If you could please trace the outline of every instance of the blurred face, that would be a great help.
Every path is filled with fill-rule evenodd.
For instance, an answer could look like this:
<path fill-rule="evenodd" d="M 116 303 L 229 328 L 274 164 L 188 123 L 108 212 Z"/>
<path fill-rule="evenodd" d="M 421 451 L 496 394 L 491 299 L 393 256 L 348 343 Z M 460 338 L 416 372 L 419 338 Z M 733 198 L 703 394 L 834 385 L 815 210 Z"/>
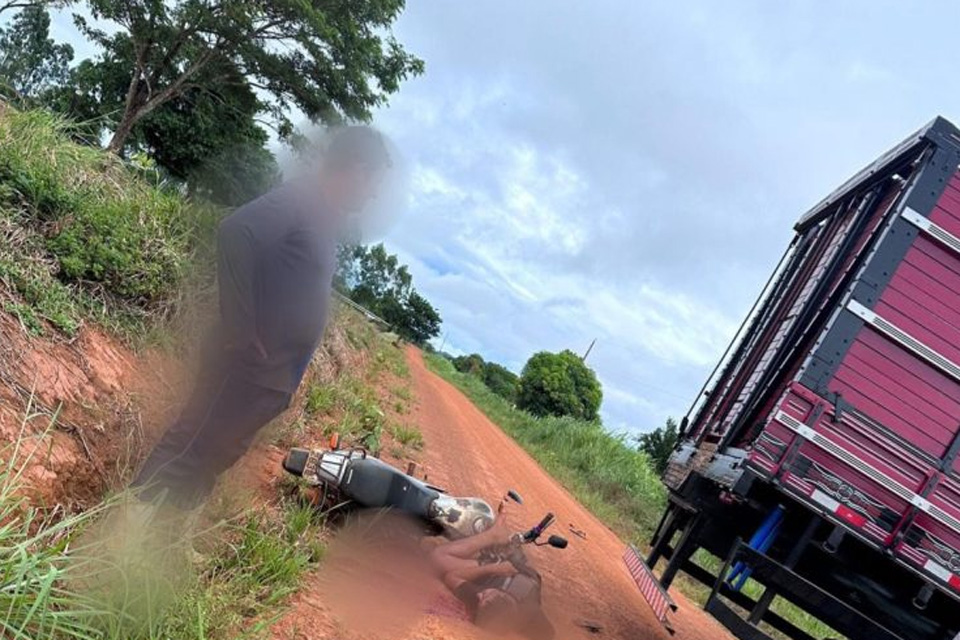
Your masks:
<path fill-rule="evenodd" d="M 385 170 L 361 164 L 343 169 L 335 180 L 340 205 L 345 213 L 352 214 L 360 213 L 377 198 L 381 191 L 385 175 Z"/>

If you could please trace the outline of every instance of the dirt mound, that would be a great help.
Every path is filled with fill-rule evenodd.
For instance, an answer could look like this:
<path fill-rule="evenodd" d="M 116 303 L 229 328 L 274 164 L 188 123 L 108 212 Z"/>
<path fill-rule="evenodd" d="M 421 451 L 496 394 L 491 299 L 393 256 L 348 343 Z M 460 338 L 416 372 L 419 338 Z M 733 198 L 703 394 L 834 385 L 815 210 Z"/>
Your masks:
<path fill-rule="evenodd" d="M 159 351 L 136 353 L 116 339 L 89 325 L 82 327 L 76 337 L 68 340 L 50 328 L 43 336 L 35 336 L 18 319 L 0 308 L 0 460 L 8 461 L 17 442 L 21 443 L 16 455 L 23 468 L 24 489 L 39 504 L 76 511 L 97 503 L 108 490 L 124 485 L 167 424 L 173 419 L 185 392 L 189 389 L 189 363 Z M 361 368 L 364 352 L 353 345 L 349 322 L 333 321 L 311 366 L 310 377 L 318 382 L 330 382 L 346 371 Z"/>
<path fill-rule="evenodd" d="M 69 509 L 81 507 L 101 497 L 108 486 L 124 473 L 124 467 L 139 456 L 142 439 L 138 412 L 131 400 L 129 392 L 137 369 L 137 359 L 128 349 L 94 329 L 85 326 L 73 340 L 33 336 L 11 315 L 0 311 L 0 443 L 16 443 L 21 435 L 18 464 L 25 465 L 23 476 L 26 491 L 46 505 L 59 504 Z"/>

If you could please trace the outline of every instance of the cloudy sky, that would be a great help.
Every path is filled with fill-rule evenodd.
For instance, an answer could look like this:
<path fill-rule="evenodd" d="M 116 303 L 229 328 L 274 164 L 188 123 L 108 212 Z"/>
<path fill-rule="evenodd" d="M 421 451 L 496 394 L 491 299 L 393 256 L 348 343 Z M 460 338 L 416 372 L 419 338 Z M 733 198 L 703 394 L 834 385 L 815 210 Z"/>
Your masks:
<path fill-rule="evenodd" d="M 427 74 L 407 83 L 376 120 L 401 147 L 411 170 L 412 204 L 385 241 L 410 264 L 418 288 L 442 311 L 446 350 L 481 353 L 518 371 L 533 351 L 569 349 L 582 352 L 597 339 L 589 360 L 604 384 L 603 418 L 611 430 L 646 431 L 683 414 L 752 303 L 791 236 L 791 226 L 801 213 L 873 158 L 937 114 L 960 119 L 960 87 L 954 46 L 960 10 L 956 2 L 895 3 L 882 0 L 831 2 L 778 0 L 651 2 L 637 0 L 411 0 L 395 32 L 400 40 L 427 61 Z M 70 21 L 58 18 L 54 34 L 70 39 Z"/>
<path fill-rule="evenodd" d="M 455 2 L 451 0 L 411 0 L 396 35 L 427 62 L 427 74 L 406 84 L 377 120 L 396 140 L 412 165 L 413 204 L 386 242 L 411 264 L 417 286 L 442 310 L 448 350 L 479 353 L 519 370 L 532 351 L 569 348 L 582 353 L 595 337 L 598 342 L 589 359 L 604 384 L 603 419 L 614 430 L 645 431 L 683 413 L 726 346 L 791 237 L 791 227 L 800 214 L 862 166 L 937 114 L 960 118 L 960 88 L 952 46 L 960 12 L 955 3 L 831 2 L 671 2 L 542 0 Z"/>

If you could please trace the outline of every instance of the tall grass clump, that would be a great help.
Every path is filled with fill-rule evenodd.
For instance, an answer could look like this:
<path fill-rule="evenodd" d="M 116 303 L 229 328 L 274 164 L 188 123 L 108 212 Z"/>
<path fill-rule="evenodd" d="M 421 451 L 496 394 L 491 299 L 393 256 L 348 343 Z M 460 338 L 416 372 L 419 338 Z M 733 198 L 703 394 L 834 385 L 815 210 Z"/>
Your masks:
<path fill-rule="evenodd" d="M 24 432 L 29 421 L 34 417 L 29 411 L 21 424 L 21 434 L 17 441 L 2 453 L 4 462 L 0 466 L 0 637 L 27 640 L 77 639 L 86 640 L 99 637 L 94 620 L 100 614 L 92 603 L 64 586 L 72 570 L 68 549 L 76 533 L 101 513 L 102 508 L 55 519 L 32 507 L 24 496 L 23 470 L 28 466 L 37 449 L 26 451 Z"/>
<path fill-rule="evenodd" d="M 32 506 L 23 472 L 31 467 L 34 456 L 44 451 L 45 434 L 29 436 L 28 425 L 46 415 L 32 412 L 32 403 L 23 416 L 19 437 L 0 454 L 0 639 L 21 640 L 206 640 L 259 636 L 279 614 L 278 608 L 300 585 L 304 575 L 324 557 L 323 521 L 311 507 L 285 499 L 278 514 L 248 511 L 198 533 L 189 540 L 175 539 L 169 548 L 147 545 L 134 548 L 135 557 L 114 554 L 121 539 L 112 540 L 116 513 L 131 496 L 118 496 L 80 514 L 64 514 L 62 510 L 44 511 Z M 208 542 L 205 552 L 197 556 L 198 565 L 191 570 L 186 548 L 195 541 Z M 51 419 L 46 433 L 54 427 L 56 417 Z"/>
<path fill-rule="evenodd" d="M 71 138 L 72 123 L 44 110 L 18 112 L 7 107 L 0 112 L 0 244 L 0 279 L 19 293 L 38 315 L 69 334 L 74 331 L 83 311 L 98 308 L 139 315 L 166 310 L 179 293 L 195 241 L 214 213 L 193 206 L 175 190 L 167 188 L 99 148 L 79 144 Z M 77 301 L 77 292 L 87 295 L 87 303 Z"/>
<path fill-rule="evenodd" d="M 428 354 L 425 358 L 429 368 L 459 388 L 490 418 L 527 450 L 547 471 L 561 482 L 591 511 L 626 537 L 642 543 L 647 541 L 665 505 L 666 495 L 665 490 L 648 456 L 630 444 L 625 435 L 615 435 L 605 431 L 600 423 L 553 417 L 539 418 L 516 408 L 509 402 L 489 389 L 478 377 L 458 372 L 450 361 L 438 355 Z"/>

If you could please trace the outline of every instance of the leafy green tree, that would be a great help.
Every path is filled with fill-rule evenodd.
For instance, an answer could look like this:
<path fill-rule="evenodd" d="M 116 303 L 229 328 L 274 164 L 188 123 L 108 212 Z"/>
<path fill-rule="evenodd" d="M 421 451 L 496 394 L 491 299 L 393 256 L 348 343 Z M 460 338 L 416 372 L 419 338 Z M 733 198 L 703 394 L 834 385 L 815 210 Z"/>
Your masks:
<path fill-rule="evenodd" d="M 405 310 L 403 318 L 399 320 L 398 325 L 402 336 L 421 346 L 440 334 L 442 319 L 438 312 L 425 297 L 413 289 L 407 297 L 404 304 Z"/>
<path fill-rule="evenodd" d="M 487 387 L 496 394 L 511 402 L 516 402 L 519 386 L 519 378 L 516 374 L 499 364 L 492 362 L 486 362 L 483 368 L 483 379 Z"/>
<path fill-rule="evenodd" d="M 454 367 L 460 372 L 476 376 L 481 379 L 490 390 L 511 402 L 515 402 L 519 385 L 519 377 L 508 369 L 497 363 L 485 361 L 481 355 L 476 353 L 465 356 L 458 356 L 452 360 Z"/>
<path fill-rule="evenodd" d="M 350 291 L 350 297 L 356 302 L 372 309 L 384 300 L 391 299 L 398 301 L 405 300 L 413 290 L 412 277 L 406 265 L 401 264 L 398 257 L 387 252 L 382 243 L 371 247 L 355 246 L 348 251 L 346 261 L 350 266 L 341 265 L 349 272 L 349 280 L 344 283 Z"/>
<path fill-rule="evenodd" d="M 284 139 L 294 133 L 289 111 L 295 107 L 312 121 L 334 122 L 344 118 L 367 120 L 372 109 L 384 103 L 406 77 L 422 72 L 423 62 L 403 49 L 389 31 L 404 8 L 404 0 L 273 0 L 269 2 L 234 0 L 82 0 L 95 22 L 75 13 L 74 19 L 85 36 L 102 49 L 99 62 L 118 59 L 128 63 L 123 105 L 114 123 L 109 149 L 120 154 L 138 123 L 162 106 L 196 89 L 217 90 L 239 82 L 265 96 L 262 111 Z M 118 30 L 101 28 L 106 22 Z"/>
<path fill-rule="evenodd" d="M 667 470 L 667 465 L 679 439 L 679 433 L 676 420 L 668 417 L 665 425 L 650 432 L 641 435 L 636 439 L 640 444 L 640 450 L 646 453 L 652 461 L 658 473 L 662 473 Z"/>
<path fill-rule="evenodd" d="M 668 418 L 664 426 L 642 435 L 637 438 L 640 450 L 646 452 L 653 462 L 658 473 L 662 474 L 666 469 L 670 457 L 678 443 L 678 426 L 675 420 Z"/>
<path fill-rule="evenodd" d="M 471 354 L 466 356 L 459 356 L 453 360 L 454 367 L 460 372 L 475 375 L 481 377 L 483 376 L 486 364 L 482 356 L 478 354 Z"/>
<path fill-rule="evenodd" d="M 44 4 L 43 0 L 7 0 L 4 2 L 0 2 L 0 15 L 9 11 L 37 6 L 41 6 Z"/>
<path fill-rule="evenodd" d="M 567 349 L 559 353 L 539 352 L 530 358 L 521 373 L 517 401 L 518 407 L 538 416 L 569 416 L 585 420 L 597 420 L 602 397 L 602 388 L 595 374 L 578 355 Z"/>
<path fill-rule="evenodd" d="M 187 185 L 191 193 L 201 195 L 214 202 L 229 206 L 240 205 L 269 190 L 279 178 L 279 169 L 275 157 L 266 147 L 270 136 L 256 121 L 262 106 L 255 92 L 237 76 L 235 81 L 190 89 L 156 109 L 138 122 L 127 139 L 124 150 L 126 154 L 147 153 L 167 175 Z M 81 62 L 72 73 L 70 82 L 47 99 L 48 105 L 87 126 L 78 130 L 79 138 L 98 142 L 104 122 L 123 109 L 129 82 L 128 72 L 134 52 L 118 43 L 113 57 Z M 198 78 L 203 85 L 207 78 L 231 73 L 230 66 L 213 65 Z"/>
<path fill-rule="evenodd" d="M 15 15 L 9 27 L 0 30 L 0 83 L 5 91 L 14 99 L 27 101 L 39 99 L 43 93 L 66 82 L 70 74 L 70 64 L 75 53 L 70 45 L 57 43 L 49 37 L 50 17 L 44 4 L 37 3 L 28 5 Z"/>
<path fill-rule="evenodd" d="M 371 247 L 357 246 L 341 248 L 338 254 L 338 272 L 335 278 L 335 286 L 342 293 L 387 321 L 399 335 L 421 346 L 439 334 L 442 320 L 435 308 L 420 294 L 414 289 L 412 277 L 406 265 L 401 264 L 397 256 L 388 253 L 382 243 Z"/>

